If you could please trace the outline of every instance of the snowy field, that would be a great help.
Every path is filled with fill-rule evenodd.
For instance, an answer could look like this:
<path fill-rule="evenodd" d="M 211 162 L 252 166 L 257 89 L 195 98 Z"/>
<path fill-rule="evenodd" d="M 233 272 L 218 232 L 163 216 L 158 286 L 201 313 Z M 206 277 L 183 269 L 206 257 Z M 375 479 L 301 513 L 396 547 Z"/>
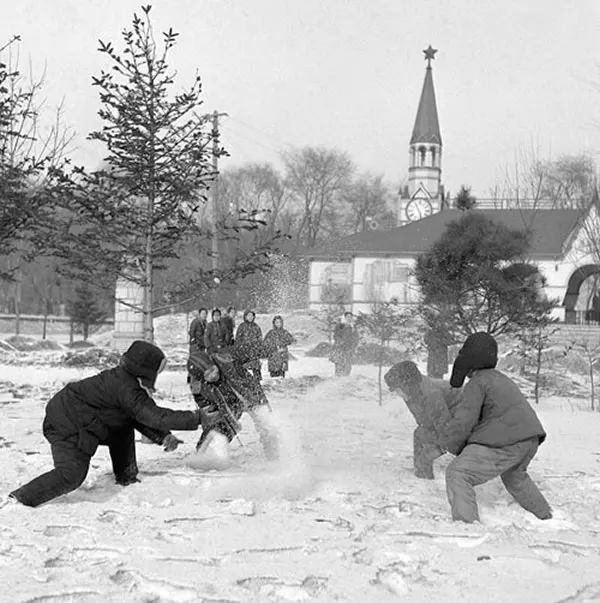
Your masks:
<path fill-rule="evenodd" d="M 469 526 L 450 522 L 443 475 L 449 456 L 437 461 L 435 482 L 418 480 L 412 475 L 412 419 L 400 399 L 387 393 L 382 407 L 378 406 L 375 367 L 356 367 L 352 377 L 335 380 L 327 360 L 302 357 L 291 363 L 290 379 L 274 385 L 268 378 L 269 395 L 284 442 L 283 460 L 276 464 L 267 464 L 250 422 L 243 423 L 242 443 L 233 443 L 233 466 L 221 472 L 199 472 L 192 467 L 196 433 L 179 433 L 185 444 L 172 454 L 155 445 L 137 444 L 141 483 L 125 488 L 114 485 L 107 449 L 100 448 L 83 488 L 37 509 L 9 505 L 0 510 L 0 602 L 128 601 L 311 601 L 544 602 L 600 600 L 600 414 L 584 410 L 585 400 L 545 397 L 538 411 L 549 435 L 531 466 L 531 473 L 555 510 L 557 518 L 542 523 L 513 503 L 498 479 L 478 489 L 482 523 Z M 40 433 L 45 401 L 65 382 L 91 374 L 95 370 L 3 365 L 0 384 L 0 496 L 52 466 L 49 447 Z M 182 409 L 194 407 L 181 369 L 160 375 L 158 403 Z"/>

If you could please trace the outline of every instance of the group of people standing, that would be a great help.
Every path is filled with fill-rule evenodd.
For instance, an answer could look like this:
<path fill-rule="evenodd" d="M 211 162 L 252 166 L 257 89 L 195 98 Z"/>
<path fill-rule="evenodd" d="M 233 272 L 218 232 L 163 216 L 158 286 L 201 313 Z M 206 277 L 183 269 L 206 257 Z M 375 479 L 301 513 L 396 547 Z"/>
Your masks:
<path fill-rule="evenodd" d="M 284 327 L 283 318 L 278 315 L 273 318 L 272 327 L 263 339 L 261 327 L 255 322 L 256 316 L 254 310 L 245 310 L 243 320 L 236 329 L 236 318 L 237 312 L 234 307 L 229 307 L 224 316 L 218 308 L 213 309 L 211 313 L 211 321 L 208 323 L 208 310 L 203 307 L 198 310 L 198 315 L 191 323 L 189 329 L 189 339 L 190 351 L 205 351 L 209 354 L 219 353 L 235 344 L 237 349 L 246 354 L 249 358 L 244 367 L 251 372 L 259 382 L 262 378 L 261 359 L 265 357 L 268 361 L 268 369 L 271 377 L 284 377 L 289 368 L 289 346 L 294 342 L 294 338 Z"/>

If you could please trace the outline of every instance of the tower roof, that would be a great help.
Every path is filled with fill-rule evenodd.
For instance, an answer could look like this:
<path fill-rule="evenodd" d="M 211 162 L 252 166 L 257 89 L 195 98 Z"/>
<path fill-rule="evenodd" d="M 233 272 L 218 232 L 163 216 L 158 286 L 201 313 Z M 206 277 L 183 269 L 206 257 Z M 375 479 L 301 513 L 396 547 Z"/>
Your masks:
<path fill-rule="evenodd" d="M 410 144 L 419 143 L 433 143 L 442 144 L 441 134 L 440 132 L 432 73 L 431 62 L 436 51 L 430 47 L 425 52 L 426 60 L 428 61 L 419 104 L 412 135 L 410 140 Z"/>

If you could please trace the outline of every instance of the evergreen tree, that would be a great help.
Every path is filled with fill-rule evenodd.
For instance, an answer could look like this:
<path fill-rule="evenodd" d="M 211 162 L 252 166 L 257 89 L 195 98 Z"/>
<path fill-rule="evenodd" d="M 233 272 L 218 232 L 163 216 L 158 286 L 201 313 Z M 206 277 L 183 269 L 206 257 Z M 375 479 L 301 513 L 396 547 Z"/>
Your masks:
<path fill-rule="evenodd" d="M 477 205 L 477 200 L 471 193 L 471 188 L 464 185 L 462 185 L 461 188 L 454 201 L 454 205 L 456 209 L 465 210 L 473 209 Z"/>
<path fill-rule="evenodd" d="M 88 283 L 84 283 L 75 288 L 75 297 L 68 305 L 68 312 L 71 319 L 75 324 L 81 325 L 83 332 L 83 337 L 86 342 L 89 335 L 90 327 L 102 323 L 106 317 L 106 313 L 99 304 L 98 296 Z"/>
<path fill-rule="evenodd" d="M 378 373 L 378 382 L 379 404 L 382 405 L 382 370 L 384 362 L 385 352 L 391 341 L 399 337 L 400 334 L 406 331 L 407 325 L 412 317 L 400 304 L 396 298 L 388 302 L 383 302 L 375 304 L 370 313 L 359 313 L 356 323 L 357 328 L 364 330 L 379 344 Z"/>
<path fill-rule="evenodd" d="M 458 220 L 449 223 L 441 238 L 425 253 L 418 258 L 414 272 L 422 292 L 421 310 L 427 322 L 442 318 L 452 339 L 458 340 L 472 333 L 482 330 L 494 335 L 520 330 L 524 324 L 531 324 L 540 313 L 540 304 L 548 304 L 541 294 L 544 280 L 537 267 L 527 264 L 524 259 L 529 246 L 529 232 L 513 230 L 484 216 L 468 212 Z"/>
<path fill-rule="evenodd" d="M 116 277 L 141 285 L 144 291 L 142 307 L 134 307 L 144 315 L 144 338 L 153 340 L 153 317 L 157 309 L 153 301 L 155 272 L 169 266 L 169 261 L 177 258 L 185 244 L 192 242 L 197 248 L 198 262 L 173 289 L 179 299 L 206 291 L 206 282 L 233 281 L 265 265 L 268 243 L 252 249 L 241 249 L 221 274 L 214 274 L 206 260 L 211 254 L 208 243 L 218 225 L 213 216 L 211 232 L 200 227 L 197 212 L 207 199 L 208 191 L 216 175 L 211 164 L 212 155 L 225 153 L 218 143 L 218 133 L 211 128 L 211 115 L 201 114 L 201 82 L 198 74 L 187 90 L 174 92 L 175 75 L 168 62 L 179 35 L 171 29 L 162 34 L 162 48 L 157 42 L 150 18 L 151 6 L 144 6 L 141 16 L 134 14 L 132 26 L 122 32 L 123 48 L 120 53 L 110 42 L 99 41 L 99 52 L 108 59 L 110 68 L 93 78 L 93 85 L 99 90 L 101 105 L 99 115 L 104 123 L 102 129 L 91 133 L 89 138 L 105 144 L 108 151 L 103 169 L 90 173 L 78 168 L 65 186 L 65 213 L 55 232 L 56 254 L 69 260 L 71 272 L 78 277 L 113 288 Z M 225 238 L 234 238 L 244 231 L 258 229 L 263 223 L 254 212 L 245 212 L 221 234 Z"/>

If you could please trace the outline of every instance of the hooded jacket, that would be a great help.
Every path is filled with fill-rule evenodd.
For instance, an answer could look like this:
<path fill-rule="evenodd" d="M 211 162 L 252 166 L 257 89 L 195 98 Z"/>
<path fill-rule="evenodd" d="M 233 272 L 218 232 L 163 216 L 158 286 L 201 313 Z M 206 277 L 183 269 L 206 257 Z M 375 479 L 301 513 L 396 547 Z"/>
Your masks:
<path fill-rule="evenodd" d="M 495 369 L 497 357 L 497 345 L 493 337 L 485 333 L 477 333 L 468 337 L 460 351 L 453 368 L 451 383 L 454 387 L 463 382 L 466 375 L 470 374 L 471 378 L 463 390 L 459 404 L 454 410 L 452 419 L 442 428 L 442 447 L 458 455 L 467 444 L 478 444 L 495 448 L 502 448 L 528 439 L 537 437 L 540 444 L 544 441 L 546 434 L 536 414 L 516 384 L 507 376 Z"/>
<path fill-rule="evenodd" d="M 279 320 L 283 323 L 282 317 L 278 315 L 273 318 L 273 328 L 265 335 L 264 342 L 265 353 L 268 358 L 268 367 L 270 372 L 283 371 L 287 372 L 288 368 L 288 361 L 289 357 L 288 346 L 294 342 L 293 336 L 282 326 L 276 328 L 275 323 Z"/>
<path fill-rule="evenodd" d="M 44 431 L 51 434 L 50 442 L 76 438 L 79 448 L 90 455 L 94 454 L 98 445 L 107 442 L 114 433 L 133 427 L 159 444 L 170 430 L 196 430 L 199 424 L 198 414 L 191 411 L 177 411 L 157 406 L 148 393 L 154 385 L 165 358 L 161 350 L 147 342 L 136 340 L 123 355 L 120 365 L 88 378 L 68 384 L 47 403 Z"/>
<path fill-rule="evenodd" d="M 260 359 L 265 355 L 263 345 L 261 328 L 256 322 L 247 320 L 250 314 L 255 315 L 253 311 L 247 310 L 244 314 L 244 320 L 238 327 L 235 337 L 235 346 L 239 355 L 247 357 L 246 367 L 251 369 L 260 368 Z"/>

